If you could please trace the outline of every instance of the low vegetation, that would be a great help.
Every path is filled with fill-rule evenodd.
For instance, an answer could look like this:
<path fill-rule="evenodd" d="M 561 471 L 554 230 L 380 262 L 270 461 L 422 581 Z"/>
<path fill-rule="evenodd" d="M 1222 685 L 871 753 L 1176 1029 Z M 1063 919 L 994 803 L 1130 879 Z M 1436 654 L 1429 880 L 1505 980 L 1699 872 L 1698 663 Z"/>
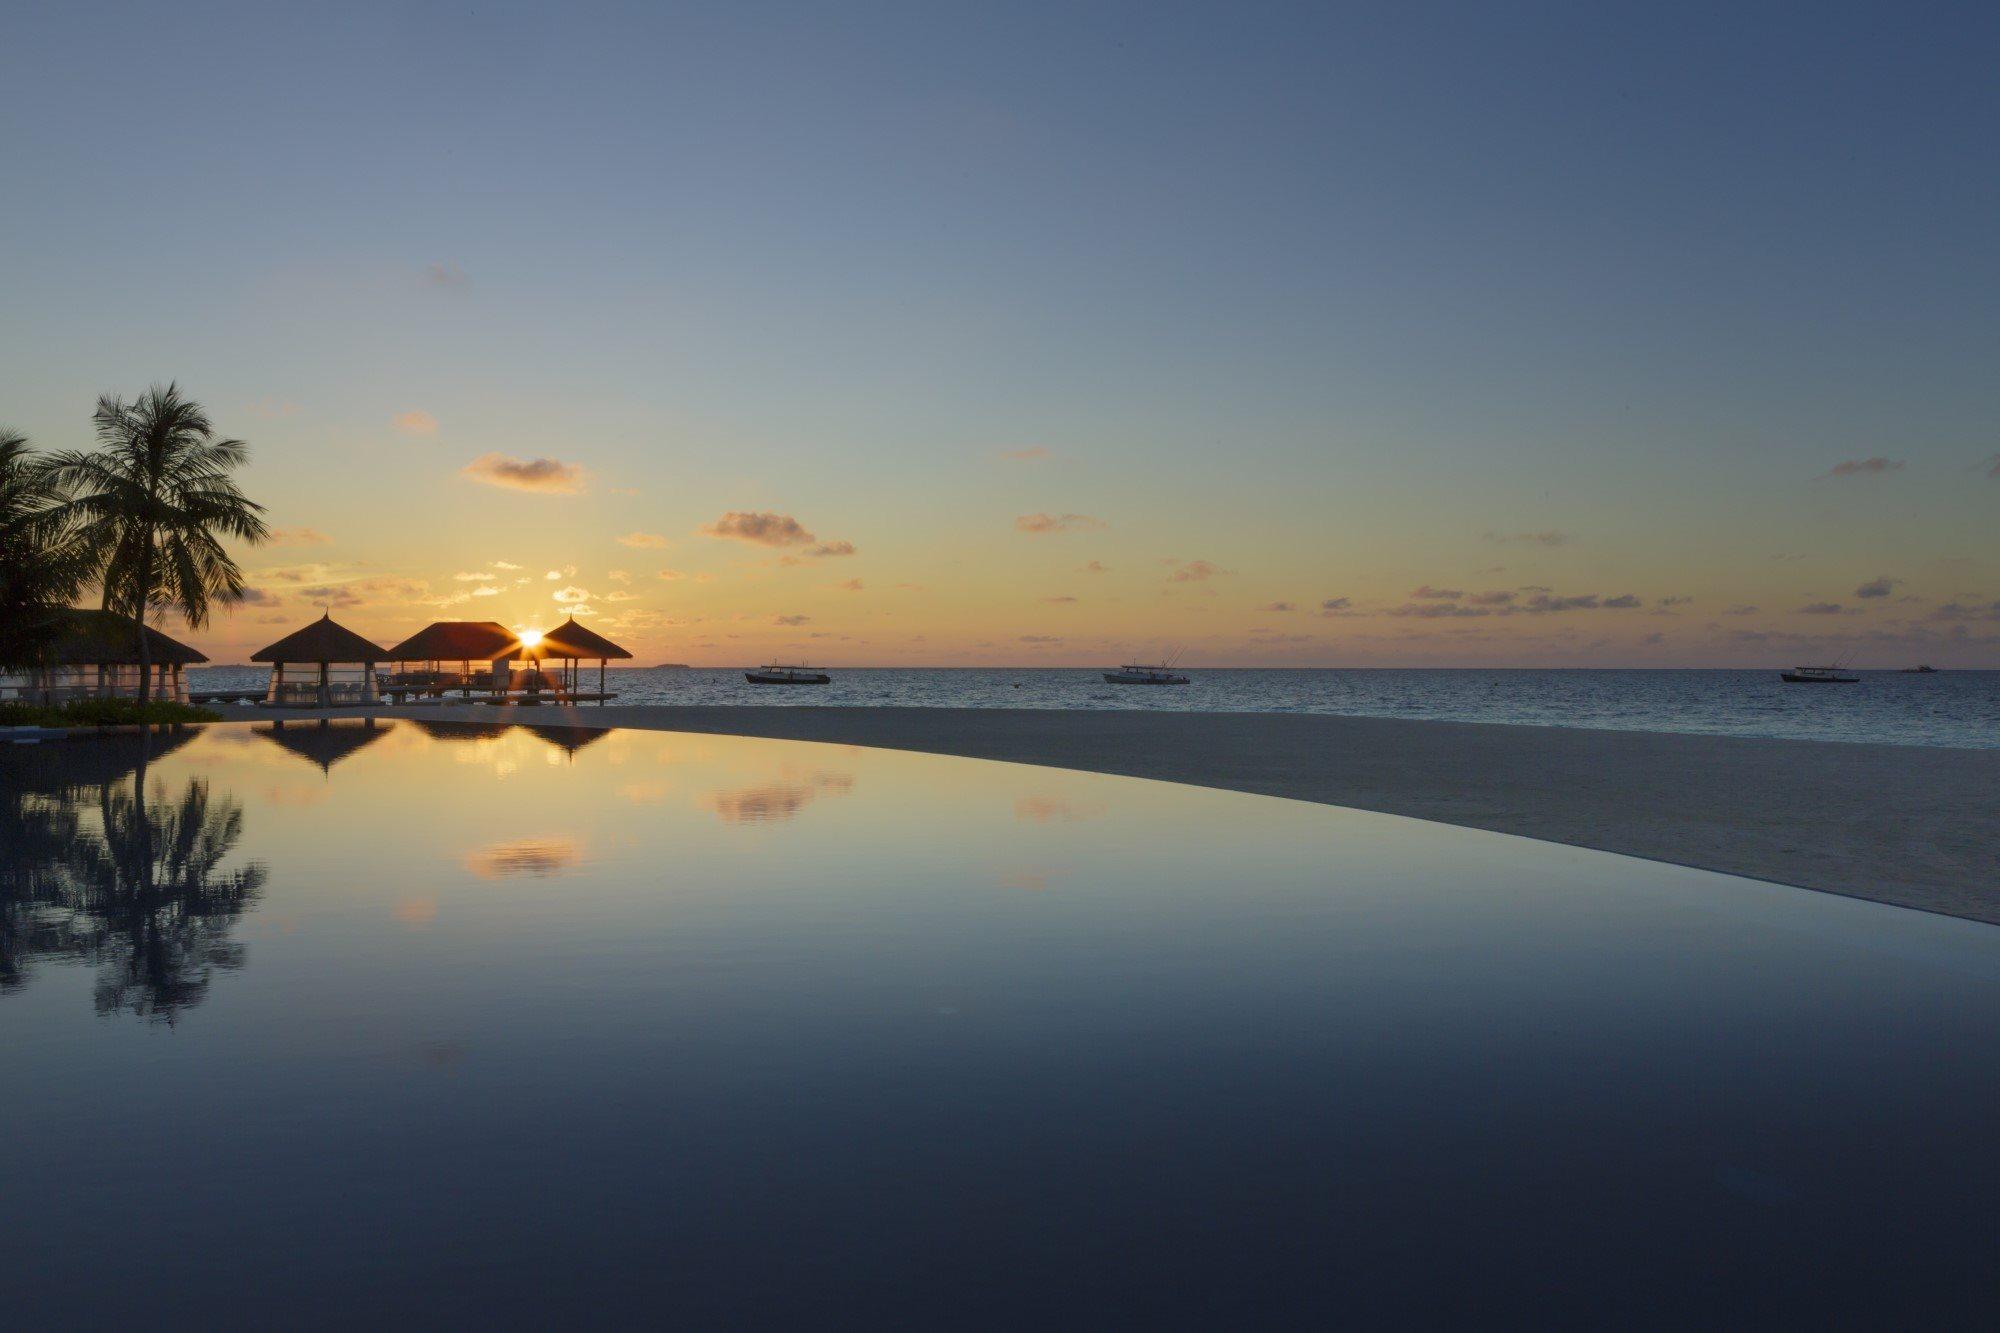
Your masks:
<path fill-rule="evenodd" d="M 210 710 L 170 701 L 153 700 L 143 703 L 131 698 L 92 698 L 57 704 L 0 703 L 0 726 L 30 726 L 63 727 L 176 724 L 220 721 L 220 715 Z"/>

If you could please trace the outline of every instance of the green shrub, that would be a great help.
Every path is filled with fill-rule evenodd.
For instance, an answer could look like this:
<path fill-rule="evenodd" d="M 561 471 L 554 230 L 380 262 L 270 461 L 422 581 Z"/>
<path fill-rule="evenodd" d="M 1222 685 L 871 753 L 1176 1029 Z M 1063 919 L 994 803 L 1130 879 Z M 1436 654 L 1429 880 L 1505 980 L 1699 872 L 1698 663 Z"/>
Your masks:
<path fill-rule="evenodd" d="M 33 725 L 55 727 L 173 724 L 220 721 L 220 714 L 171 701 L 149 701 L 143 708 L 132 698 L 98 698 L 75 701 L 59 705 L 15 703 L 0 704 L 0 725 L 9 726 Z"/>

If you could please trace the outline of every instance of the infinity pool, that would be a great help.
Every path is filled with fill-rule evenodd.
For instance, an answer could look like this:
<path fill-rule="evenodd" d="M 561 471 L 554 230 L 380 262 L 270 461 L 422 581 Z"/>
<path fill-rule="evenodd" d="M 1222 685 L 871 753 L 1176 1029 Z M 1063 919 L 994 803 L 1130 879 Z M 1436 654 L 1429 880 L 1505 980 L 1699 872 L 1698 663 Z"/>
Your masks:
<path fill-rule="evenodd" d="M 0 1306 L 12 1326 L 434 1323 L 862 1326 L 1292 1326 L 1310 1322 L 1985 1323 L 2000 1287 L 2000 928 L 1497 835 L 1248 795 L 960 759 L 766 740 L 470 725 L 263 723 L 176 735 L 0 748 Z"/>

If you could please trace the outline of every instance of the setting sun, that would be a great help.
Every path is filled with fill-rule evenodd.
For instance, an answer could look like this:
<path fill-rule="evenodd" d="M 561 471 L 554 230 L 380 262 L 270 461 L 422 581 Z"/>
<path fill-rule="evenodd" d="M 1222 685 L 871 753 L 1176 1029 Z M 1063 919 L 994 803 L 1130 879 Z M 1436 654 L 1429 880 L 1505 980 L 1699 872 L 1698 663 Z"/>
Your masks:
<path fill-rule="evenodd" d="M 534 629 L 527 629 L 519 632 L 518 638 L 522 646 L 532 649 L 539 644 L 543 636 L 542 631 Z"/>

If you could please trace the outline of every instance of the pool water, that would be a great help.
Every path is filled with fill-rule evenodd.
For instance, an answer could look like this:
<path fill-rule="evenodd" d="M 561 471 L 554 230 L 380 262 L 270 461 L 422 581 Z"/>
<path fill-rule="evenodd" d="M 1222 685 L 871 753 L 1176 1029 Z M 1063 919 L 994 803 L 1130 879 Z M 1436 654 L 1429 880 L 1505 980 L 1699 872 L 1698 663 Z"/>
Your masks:
<path fill-rule="evenodd" d="M 1967 1323 L 2000 1291 L 2000 1161 L 1990 1137 L 2000 1093 L 2000 928 L 1521 839 L 1263 797 L 981 761 L 746 738 L 403 722 L 251 724 L 0 750 L 0 1194 L 7 1211 L 0 1305 L 19 1328 L 144 1319 L 156 1327 L 470 1322 L 755 1326 L 1291 1326 L 1313 1322 Z"/>

